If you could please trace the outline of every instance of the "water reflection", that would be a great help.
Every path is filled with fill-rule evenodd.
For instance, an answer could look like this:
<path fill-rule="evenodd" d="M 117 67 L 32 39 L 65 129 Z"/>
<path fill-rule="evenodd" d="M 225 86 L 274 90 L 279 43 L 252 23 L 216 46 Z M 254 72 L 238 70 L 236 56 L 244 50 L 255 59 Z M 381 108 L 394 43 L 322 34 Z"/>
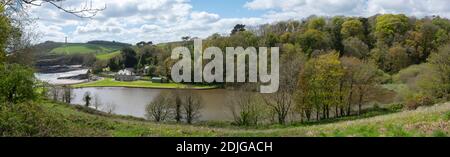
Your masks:
<path fill-rule="evenodd" d="M 97 98 L 101 105 L 98 109 L 105 112 L 113 111 L 112 113 L 123 115 L 128 115 L 138 117 L 145 117 L 145 106 L 149 103 L 162 91 L 172 89 L 152 89 L 132 88 L 110 87 L 106 87 L 102 88 L 84 88 L 74 89 L 74 96 L 72 102 L 73 104 L 84 105 L 83 97 L 86 92 L 90 92 L 92 96 Z M 211 90 L 194 90 L 190 91 L 184 90 L 179 90 L 180 94 L 187 92 L 193 92 L 199 94 L 203 100 L 203 106 L 201 110 L 201 116 L 198 120 L 207 121 L 217 121 L 232 120 L 232 117 L 227 106 L 227 100 L 232 91 L 221 89 L 215 89 Z"/>

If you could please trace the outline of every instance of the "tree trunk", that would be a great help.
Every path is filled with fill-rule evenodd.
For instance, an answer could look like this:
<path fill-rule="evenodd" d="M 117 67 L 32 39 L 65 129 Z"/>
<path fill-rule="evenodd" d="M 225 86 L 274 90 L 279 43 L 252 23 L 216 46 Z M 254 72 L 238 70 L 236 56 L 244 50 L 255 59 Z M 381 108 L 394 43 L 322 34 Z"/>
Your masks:
<path fill-rule="evenodd" d="M 358 110 L 358 115 L 361 115 L 362 106 L 363 96 L 362 92 L 360 90 L 361 93 L 359 95 Z"/>
<path fill-rule="evenodd" d="M 353 94 L 353 81 L 351 81 L 350 86 L 350 91 L 348 99 L 347 110 L 347 111 L 346 115 L 349 116 L 351 115 L 351 106 Z"/>

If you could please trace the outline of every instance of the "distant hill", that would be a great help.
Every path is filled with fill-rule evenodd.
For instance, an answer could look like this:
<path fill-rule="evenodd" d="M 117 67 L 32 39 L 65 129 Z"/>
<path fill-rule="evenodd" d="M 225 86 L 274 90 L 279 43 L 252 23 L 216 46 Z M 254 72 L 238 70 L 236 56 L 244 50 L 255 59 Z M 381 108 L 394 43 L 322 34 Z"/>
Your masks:
<path fill-rule="evenodd" d="M 131 46 L 133 45 L 125 43 L 110 41 L 94 40 L 96 41 L 91 41 L 84 43 L 65 43 L 48 41 L 43 43 L 38 44 L 34 46 L 35 54 L 41 58 L 47 56 L 55 56 L 79 54 L 87 54 L 92 53 L 96 55 L 100 59 L 107 59 L 116 55 L 121 49 L 125 47 Z"/>
<path fill-rule="evenodd" d="M 57 54 L 78 54 L 93 53 L 97 55 L 114 52 L 121 49 L 121 48 L 131 46 L 131 44 L 129 44 L 117 42 L 111 41 L 113 42 L 107 41 L 90 41 L 86 43 L 66 43 L 68 44 L 61 43 L 61 45 L 51 50 L 50 53 Z"/>

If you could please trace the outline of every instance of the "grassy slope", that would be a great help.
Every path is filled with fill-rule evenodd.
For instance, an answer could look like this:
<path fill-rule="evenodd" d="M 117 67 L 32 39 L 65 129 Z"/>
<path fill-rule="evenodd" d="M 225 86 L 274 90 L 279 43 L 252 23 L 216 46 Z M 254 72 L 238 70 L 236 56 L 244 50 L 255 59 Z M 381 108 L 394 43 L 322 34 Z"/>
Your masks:
<path fill-rule="evenodd" d="M 65 55 L 70 54 L 84 54 L 91 53 L 95 54 L 98 59 L 102 60 L 106 60 L 111 58 L 121 53 L 120 52 L 119 49 L 122 48 L 118 46 L 104 45 L 95 44 L 77 43 L 71 43 L 69 44 L 62 44 L 62 45 L 51 50 L 51 53 L 56 54 L 61 54 Z"/>
<path fill-rule="evenodd" d="M 119 51 L 110 52 L 112 53 L 97 54 L 96 57 L 97 59 L 102 60 L 108 60 L 116 56 L 120 55 L 120 51 L 118 50 Z"/>
<path fill-rule="evenodd" d="M 201 89 L 205 89 L 216 88 L 213 86 L 194 86 L 190 87 L 186 85 L 177 83 L 155 83 L 148 81 L 134 81 L 130 82 L 116 81 L 110 78 L 105 78 L 105 79 L 97 81 L 74 85 L 73 87 L 77 88 L 88 87 L 124 87 L 145 88 L 165 88 L 169 89 L 176 88 L 186 88 Z"/>
<path fill-rule="evenodd" d="M 128 117 L 107 115 L 91 114 L 95 111 L 67 105 L 49 102 L 42 102 L 43 106 L 49 110 L 61 114 L 71 128 L 67 131 L 68 136 L 272 136 L 370 136 L 446 136 L 450 135 L 450 103 L 443 104 L 427 108 L 419 109 L 415 111 L 409 111 L 398 113 L 351 121 L 345 121 L 328 124 L 323 124 L 308 126 L 298 126 L 270 129 L 248 129 L 226 128 L 172 124 L 159 124 Z"/>

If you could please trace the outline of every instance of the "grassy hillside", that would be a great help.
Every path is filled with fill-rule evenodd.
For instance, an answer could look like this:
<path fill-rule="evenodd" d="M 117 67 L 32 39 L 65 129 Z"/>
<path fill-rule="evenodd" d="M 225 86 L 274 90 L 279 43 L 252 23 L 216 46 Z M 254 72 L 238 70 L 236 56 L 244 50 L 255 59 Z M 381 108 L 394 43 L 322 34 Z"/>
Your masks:
<path fill-rule="evenodd" d="M 358 120 L 336 122 L 329 124 L 323 124 L 299 126 L 274 127 L 271 129 L 240 129 L 237 127 L 213 127 L 205 125 L 164 124 L 155 123 L 136 118 L 103 114 L 86 108 L 70 106 L 69 105 L 45 101 L 40 103 L 47 110 L 60 114 L 61 117 L 69 127 L 68 131 L 66 132 L 67 136 L 271 136 L 368 136 L 450 136 L 450 103 L 442 104 L 431 107 L 419 109 L 415 111 L 408 111 Z"/>
<path fill-rule="evenodd" d="M 42 56 L 51 55 L 61 55 L 84 54 L 95 54 L 98 59 L 103 60 L 107 60 L 120 54 L 120 51 L 123 47 L 132 46 L 129 44 L 117 42 L 103 41 L 90 41 L 86 43 L 66 43 L 68 44 L 57 42 L 53 42 L 50 41 L 36 45 L 35 46 L 35 53 Z"/>
<path fill-rule="evenodd" d="M 108 60 L 116 56 L 120 55 L 121 52 L 119 50 L 109 53 L 97 54 L 96 57 L 97 59 L 102 60 Z"/>
<path fill-rule="evenodd" d="M 56 48 L 52 50 L 51 49 L 51 53 L 58 54 L 79 54 L 90 53 L 99 54 L 110 53 L 117 50 L 121 48 L 122 47 L 114 46 L 110 46 L 93 44 L 75 43 L 70 43 L 68 44 L 63 44 L 59 47 Z"/>

